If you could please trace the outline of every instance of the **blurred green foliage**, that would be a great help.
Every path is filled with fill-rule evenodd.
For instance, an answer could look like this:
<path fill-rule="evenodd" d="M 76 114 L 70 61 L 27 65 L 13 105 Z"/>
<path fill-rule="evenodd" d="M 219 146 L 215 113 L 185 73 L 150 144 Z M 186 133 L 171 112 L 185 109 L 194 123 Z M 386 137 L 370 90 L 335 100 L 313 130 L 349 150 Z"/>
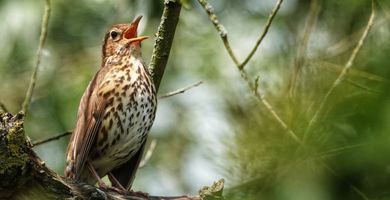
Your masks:
<path fill-rule="evenodd" d="M 390 1 L 377 1 L 375 22 L 350 72 L 329 98 L 317 121 L 308 133 L 306 149 L 294 142 L 286 132 L 261 103 L 255 99 L 228 56 L 217 33 L 196 1 L 188 0 L 182 12 L 166 72 L 161 85 L 160 95 L 203 79 L 204 84 L 183 94 L 160 101 L 156 120 L 150 136 L 157 139 L 158 144 L 149 163 L 137 173 L 135 189 L 159 195 L 194 193 L 203 186 L 222 177 L 226 180 L 226 199 L 362 199 L 366 196 L 373 199 L 390 199 L 390 124 L 390 71 L 388 57 L 390 53 Z M 259 50 L 246 67 L 249 74 L 260 77 L 260 89 L 274 109 L 295 133 L 302 138 L 309 122 L 318 107 L 319 103 L 341 71 L 358 41 L 371 13 L 371 2 L 367 0 L 318 0 L 319 10 L 316 23 L 311 32 L 301 69 L 297 75 L 296 89 L 292 96 L 289 90 L 290 80 L 294 73 L 297 51 L 301 47 L 306 19 L 310 11 L 310 1 L 289 0 L 284 2 Z M 73 128 L 79 100 L 86 86 L 100 64 L 100 47 L 105 30 L 112 24 L 130 22 L 135 15 L 143 14 L 140 33 L 153 36 L 156 31 L 162 10 L 162 1 L 106 0 L 78 1 L 52 0 L 52 10 L 47 41 L 38 78 L 38 82 L 25 124 L 27 133 L 33 140 L 51 136 Z M 1 0 L 0 5 L 0 72 L 0 100 L 13 113 L 20 110 L 27 88 L 39 35 L 40 18 L 43 10 L 43 2 Z M 235 1 L 209 0 L 221 21 L 226 27 L 234 50 L 241 60 L 249 53 L 275 2 L 249 0 Z M 35 148 L 41 157 L 57 172 L 62 173 L 68 137 L 57 141 L 44 144 Z M 143 42 L 143 56 L 148 63 L 154 43 L 151 39 Z"/>

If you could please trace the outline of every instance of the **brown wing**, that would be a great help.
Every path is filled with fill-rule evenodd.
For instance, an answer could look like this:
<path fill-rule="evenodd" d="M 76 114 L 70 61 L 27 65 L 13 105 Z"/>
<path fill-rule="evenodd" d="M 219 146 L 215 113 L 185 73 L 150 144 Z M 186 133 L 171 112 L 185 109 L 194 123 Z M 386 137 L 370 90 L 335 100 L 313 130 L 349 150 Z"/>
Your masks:
<path fill-rule="evenodd" d="M 135 177 L 136 172 L 138 169 L 143 153 L 146 143 L 146 138 L 142 143 L 140 148 L 130 160 L 111 171 L 111 173 L 125 189 L 130 190 L 134 179 Z M 116 186 L 114 181 L 112 181 L 112 177 L 110 175 L 109 178 L 111 182 L 114 187 Z"/>
<path fill-rule="evenodd" d="M 84 165 L 87 160 L 91 147 L 95 139 L 95 137 L 100 127 L 105 108 L 105 101 L 102 97 L 97 95 L 98 84 L 102 78 L 102 71 L 99 71 L 90 83 L 85 92 L 80 102 L 78 113 L 76 126 L 69 143 L 67 151 L 67 160 L 65 170 L 65 177 L 72 178 L 78 180 L 82 172 Z"/>

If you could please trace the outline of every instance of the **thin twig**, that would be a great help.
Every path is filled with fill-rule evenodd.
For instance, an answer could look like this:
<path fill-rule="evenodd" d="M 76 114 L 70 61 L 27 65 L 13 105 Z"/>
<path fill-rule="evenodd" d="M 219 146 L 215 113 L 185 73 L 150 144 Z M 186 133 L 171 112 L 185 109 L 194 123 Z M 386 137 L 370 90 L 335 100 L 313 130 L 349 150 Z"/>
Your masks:
<path fill-rule="evenodd" d="M 382 92 L 374 89 L 372 89 L 370 88 L 361 84 L 351 80 L 352 79 L 345 79 L 343 80 L 350 84 L 356 87 L 366 91 L 372 93 L 380 94 Z"/>
<path fill-rule="evenodd" d="M 47 35 L 47 31 L 51 9 L 50 0 L 45 0 L 44 13 L 42 19 L 40 36 L 38 48 L 36 54 L 35 62 L 32 75 L 31 76 L 29 87 L 27 91 L 25 99 L 23 103 L 22 110 L 24 114 L 26 114 L 30 103 L 32 98 L 33 93 L 36 83 L 37 75 L 40 63 L 42 52 L 46 39 Z"/>
<path fill-rule="evenodd" d="M 295 96 L 295 94 L 297 87 L 297 83 L 300 72 L 302 68 L 305 64 L 306 50 L 307 52 L 308 43 L 312 32 L 316 25 L 317 20 L 320 8 L 319 0 L 312 0 L 310 5 L 310 9 L 308 15 L 306 16 L 304 29 L 303 31 L 303 35 L 299 42 L 297 50 L 297 52 L 294 63 L 293 72 L 291 75 L 289 82 L 288 89 L 289 96 L 292 100 Z"/>
<path fill-rule="evenodd" d="M 362 27 L 362 28 L 349 35 L 328 47 L 326 48 L 323 56 L 321 56 L 321 59 L 326 59 L 339 55 L 348 50 L 354 46 L 355 45 L 349 41 L 352 41 L 357 40 L 360 35 L 364 31 L 365 27 Z M 390 15 L 386 16 L 385 14 L 385 17 L 381 18 L 377 18 L 374 24 L 373 23 L 373 28 L 387 26 L 384 24 L 388 23 L 389 19 L 390 19 Z M 382 1 L 376 1 L 377 5 Z M 383 13 L 387 14 L 386 13 L 385 10 Z"/>
<path fill-rule="evenodd" d="M 197 82 L 183 88 L 179 89 L 176 90 L 163 95 L 159 96 L 159 99 L 163 99 L 169 97 L 174 96 L 178 94 L 182 94 L 182 93 L 186 92 L 186 91 L 198 86 L 204 82 L 200 81 L 198 82 Z"/>
<path fill-rule="evenodd" d="M 270 113 L 271 113 L 274 118 L 287 132 L 296 142 L 303 146 L 303 144 L 299 137 L 295 134 L 293 130 L 291 130 L 288 126 L 276 112 L 270 103 L 265 99 L 264 95 L 260 94 L 258 89 L 257 89 L 259 84 L 257 83 L 258 79 L 256 79 L 256 81 L 253 86 L 249 85 L 249 86 L 254 93 L 257 99 L 261 101 L 262 103 Z M 246 75 L 242 73 L 242 77 L 244 75 Z M 250 83 L 249 81 L 246 82 Z"/>
<path fill-rule="evenodd" d="M 2 110 L 4 112 L 8 112 L 8 110 L 6 106 L 5 107 L 5 103 L 4 105 L 1 101 L 0 104 L 0 110 Z"/>
<path fill-rule="evenodd" d="M 214 11 L 213 7 L 209 4 L 207 0 L 198 0 L 198 1 L 202 6 L 208 15 L 210 20 L 211 21 L 218 32 L 222 40 L 226 50 L 227 50 L 229 55 L 235 64 L 238 66 L 240 65 L 238 60 L 233 51 L 228 40 L 227 32 L 224 26 L 220 23 L 219 22 L 218 18 L 214 12 Z"/>
<path fill-rule="evenodd" d="M 382 82 L 386 83 L 390 83 L 390 80 L 387 79 L 381 76 L 367 72 L 362 70 L 351 68 L 346 76 L 357 76 L 357 77 L 366 79 L 372 81 Z M 343 66 L 341 65 L 336 64 L 324 61 L 311 61 L 311 63 L 322 68 L 332 72 L 340 72 L 343 70 Z"/>
<path fill-rule="evenodd" d="M 366 144 L 354 144 L 356 145 L 351 145 L 339 147 L 337 148 L 331 149 L 327 151 L 319 153 L 319 156 L 322 158 L 327 157 L 338 154 L 344 151 L 356 148 L 362 147 L 368 145 Z"/>
<path fill-rule="evenodd" d="M 271 25 L 273 20 L 281 6 L 283 0 L 279 0 L 276 4 L 269 16 L 267 20 L 266 24 L 255 45 L 244 61 L 239 65 L 239 69 L 243 69 L 255 53 L 265 37 Z"/>
<path fill-rule="evenodd" d="M 67 131 L 63 133 L 50 137 L 43 139 L 38 140 L 33 142 L 33 146 L 35 147 L 48 142 L 55 140 L 57 140 L 63 137 L 70 135 L 72 132 L 72 130 L 68 131 Z"/>
<path fill-rule="evenodd" d="M 143 167 L 147 164 L 154 152 L 155 148 L 157 144 L 157 140 L 155 139 L 153 139 L 152 142 L 151 142 L 147 152 L 146 152 L 145 156 L 141 161 L 138 168 L 142 168 Z"/>
<path fill-rule="evenodd" d="M 309 122 L 309 123 L 304 133 L 303 138 L 304 142 L 307 138 L 312 127 L 316 122 L 323 108 L 329 97 L 333 92 L 336 87 L 340 84 L 345 77 L 349 70 L 352 66 L 354 62 L 356 57 L 365 41 L 370 30 L 373 24 L 374 19 L 375 15 L 375 9 L 374 0 L 372 0 L 372 11 L 369 19 L 363 34 L 358 42 L 357 46 L 354 49 L 350 57 L 338 77 L 333 83 L 321 101 L 315 113 Z"/>

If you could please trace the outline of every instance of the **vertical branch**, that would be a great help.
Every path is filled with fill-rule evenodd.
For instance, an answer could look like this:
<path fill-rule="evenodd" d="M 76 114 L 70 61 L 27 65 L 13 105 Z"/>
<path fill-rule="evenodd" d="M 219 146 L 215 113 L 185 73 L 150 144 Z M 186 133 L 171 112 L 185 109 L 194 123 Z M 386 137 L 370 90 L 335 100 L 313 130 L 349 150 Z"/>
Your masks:
<path fill-rule="evenodd" d="M 372 0 L 372 11 L 369 19 L 365 29 L 361 37 L 348 60 L 343 69 L 337 78 L 322 99 L 315 113 L 309 122 L 308 126 L 305 131 L 304 133 L 303 140 L 305 141 L 312 127 L 316 122 L 323 108 L 329 97 L 333 92 L 338 85 L 341 83 L 352 66 L 355 60 L 357 55 L 360 51 L 364 43 L 371 28 L 372 27 L 375 15 L 375 5 L 374 0 Z"/>
<path fill-rule="evenodd" d="M 160 24 L 158 28 L 153 51 L 150 63 L 150 69 L 152 73 L 155 86 L 157 91 L 158 89 L 163 76 L 168 59 L 175 32 L 177 23 L 178 23 L 181 7 L 179 0 L 164 0 L 164 8 Z"/>
<path fill-rule="evenodd" d="M 34 66 L 32 75 L 31 76 L 29 87 L 27 91 L 25 99 L 23 103 L 22 110 L 22 112 L 26 114 L 30 103 L 31 101 L 34 90 L 36 83 L 37 75 L 40 63 L 43 47 L 45 43 L 47 35 L 47 31 L 50 14 L 51 9 L 50 0 L 45 0 L 44 13 L 42 19 L 40 36 L 38 48 L 36 54 Z"/>

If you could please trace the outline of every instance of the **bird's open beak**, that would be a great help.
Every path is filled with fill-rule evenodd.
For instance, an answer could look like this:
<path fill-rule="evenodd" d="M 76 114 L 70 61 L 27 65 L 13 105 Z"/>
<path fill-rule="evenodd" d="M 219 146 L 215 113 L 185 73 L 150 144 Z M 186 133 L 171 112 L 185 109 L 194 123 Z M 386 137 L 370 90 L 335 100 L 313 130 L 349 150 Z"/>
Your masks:
<path fill-rule="evenodd" d="M 124 37 L 126 40 L 127 38 L 129 43 L 137 41 L 141 42 L 142 41 L 150 37 L 146 36 L 141 36 L 137 37 L 137 29 L 140 21 L 142 17 L 143 16 L 138 16 L 130 25 L 130 26 L 124 33 Z"/>

